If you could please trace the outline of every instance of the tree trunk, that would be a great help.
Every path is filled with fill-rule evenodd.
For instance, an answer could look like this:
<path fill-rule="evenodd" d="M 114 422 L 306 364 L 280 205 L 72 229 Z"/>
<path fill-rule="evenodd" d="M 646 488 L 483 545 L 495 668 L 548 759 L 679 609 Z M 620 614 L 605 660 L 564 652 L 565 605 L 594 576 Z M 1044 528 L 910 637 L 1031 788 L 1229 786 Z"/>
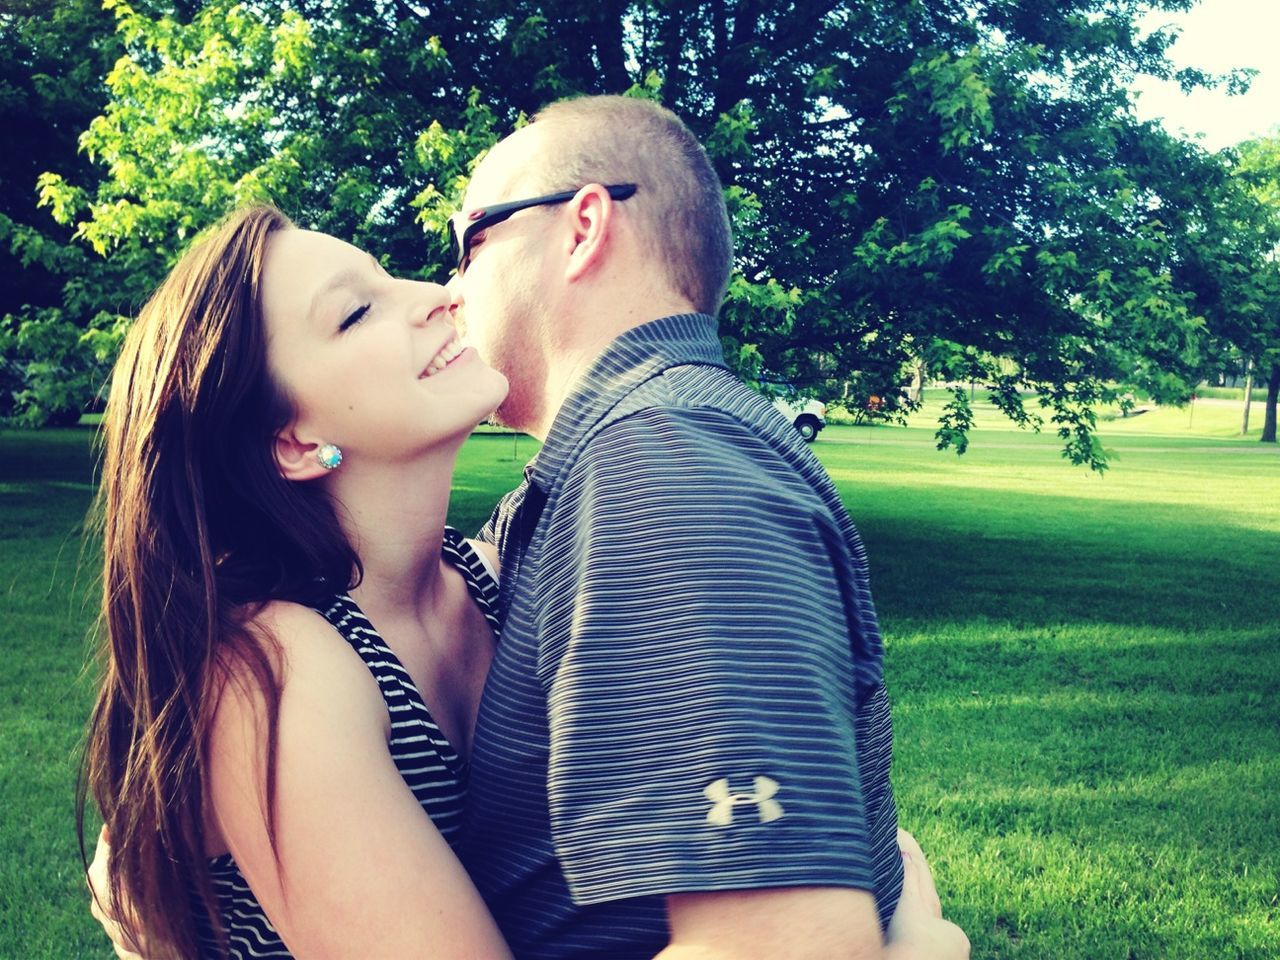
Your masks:
<path fill-rule="evenodd" d="M 1253 364 L 1251 359 L 1246 362 L 1246 371 L 1244 387 L 1244 399 L 1243 416 L 1241 432 L 1242 436 L 1247 435 L 1248 431 L 1253 381 Z"/>
<path fill-rule="evenodd" d="M 909 397 L 913 403 L 920 403 L 922 399 L 924 386 L 925 374 L 925 367 L 923 362 L 918 362 L 913 365 L 913 375 L 911 384 L 909 390 Z"/>
<path fill-rule="evenodd" d="M 1280 362 L 1273 362 L 1268 382 L 1264 423 L 1260 442 L 1277 443 L 1277 400 L 1280 395 Z"/>

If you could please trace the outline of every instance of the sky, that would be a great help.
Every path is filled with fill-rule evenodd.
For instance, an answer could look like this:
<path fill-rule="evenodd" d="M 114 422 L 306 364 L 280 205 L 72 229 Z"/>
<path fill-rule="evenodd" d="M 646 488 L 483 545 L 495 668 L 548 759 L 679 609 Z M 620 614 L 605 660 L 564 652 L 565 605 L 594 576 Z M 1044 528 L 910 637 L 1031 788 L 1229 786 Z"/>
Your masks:
<path fill-rule="evenodd" d="M 1143 25 L 1151 30 L 1168 23 L 1181 27 L 1181 34 L 1170 50 L 1170 57 L 1177 66 L 1192 66 L 1211 72 L 1223 72 L 1235 67 L 1251 67 L 1259 70 L 1247 94 L 1232 97 L 1220 90 L 1198 90 L 1190 95 L 1183 94 L 1177 84 L 1142 77 L 1135 84 L 1138 115 L 1144 119 L 1161 119 L 1170 133 L 1191 135 L 1203 133 L 1202 144 L 1210 150 L 1217 150 L 1249 138 L 1273 132 L 1280 121 L 1280 0 L 1203 0 L 1186 14 L 1148 13 Z"/>

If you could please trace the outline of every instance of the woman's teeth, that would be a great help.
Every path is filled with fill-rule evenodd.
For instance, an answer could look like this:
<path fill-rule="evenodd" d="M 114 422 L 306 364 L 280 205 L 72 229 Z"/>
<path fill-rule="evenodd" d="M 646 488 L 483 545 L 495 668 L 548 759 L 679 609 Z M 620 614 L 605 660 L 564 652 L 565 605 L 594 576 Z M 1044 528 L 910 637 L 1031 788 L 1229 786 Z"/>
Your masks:
<path fill-rule="evenodd" d="M 433 359 L 422 374 L 422 378 L 430 377 L 442 370 L 465 349 L 455 336 L 449 341 Z"/>

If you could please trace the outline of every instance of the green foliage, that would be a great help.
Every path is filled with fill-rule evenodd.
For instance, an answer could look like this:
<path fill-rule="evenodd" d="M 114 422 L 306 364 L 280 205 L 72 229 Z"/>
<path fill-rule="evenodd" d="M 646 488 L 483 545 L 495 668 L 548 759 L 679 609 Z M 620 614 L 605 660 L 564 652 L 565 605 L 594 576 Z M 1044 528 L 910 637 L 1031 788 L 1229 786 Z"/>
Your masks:
<path fill-rule="evenodd" d="M 25 423 L 75 420 L 81 407 L 101 385 L 88 355 L 80 356 L 79 333 L 123 291 L 108 282 L 110 271 L 71 241 L 71 233 L 36 205 L 36 181 L 41 172 L 54 170 L 90 186 L 101 176 L 85 156 L 77 153 L 77 137 L 105 104 L 107 93 L 102 78 L 119 51 L 109 17 L 95 0 L 52 0 L 48 2 L 8 5 L 0 19 L 0 122 L 6 133 L 6 149 L 0 152 L 0 318 L 0 419 L 16 418 Z"/>
<path fill-rule="evenodd" d="M 448 67 L 448 52 L 419 15 L 306 3 L 292 9 L 219 0 L 204 4 L 189 19 L 110 0 L 126 52 L 105 79 L 112 99 L 82 138 L 83 149 L 107 169 L 107 179 L 93 192 L 53 173 L 41 178 L 41 201 L 100 254 L 134 253 L 154 282 L 194 236 L 235 206 L 260 200 L 276 202 L 304 225 L 341 235 L 378 252 L 389 266 L 414 275 L 441 251 L 427 250 L 415 220 L 437 227 L 440 205 L 454 202 L 471 153 L 496 139 L 491 115 L 477 97 L 455 100 L 437 84 Z"/>
<path fill-rule="evenodd" d="M 887 101 L 891 113 L 904 114 L 923 102 L 939 124 L 938 143 L 943 152 L 950 153 L 972 145 L 993 132 L 993 118 L 990 102 L 993 91 L 984 78 L 982 49 L 976 46 L 958 55 L 942 49 L 925 60 L 918 60 L 907 69 L 902 87 Z"/>
<path fill-rule="evenodd" d="M 74 425 L 90 402 L 104 400 L 107 375 L 125 331 L 126 318 L 100 314 L 88 329 L 82 329 L 57 308 L 42 308 L 20 318 L 10 314 L 0 318 L 0 417 L 26 426 Z"/>
<path fill-rule="evenodd" d="M 254 201 L 279 199 L 301 216 L 324 216 L 330 202 L 347 216 L 365 217 L 380 195 L 366 162 L 333 169 L 320 145 L 314 101 L 324 98 L 325 36 L 294 11 L 224 2 L 205 4 L 189 22 L 170 16 L 153 18 L 123 2 L 108 0 L 127 51 L 105 78 L 113 99 L 82 137 L 82 149 L 107 168 L 108 177 L 92 196 L 53 173 L 41 178 L 41 199 L 63 223 L 77 222 L 77 234 L 102 255 L 124 246 L 153 250 L 158 274 L 193 236 L 232 207 Z M 379 68 L 375 50 L 351 51 L 346 60 L 358 86 L 369 84 Z M 347 146 L 368 147 L 377 117 L 364 114 L 342 133 Z M 302 108 L 309 108 L 302 125 L 291 122 Z"/>
<path fill-rule="evenodd" d="M 699 126 L 726 182 L 755 202 L 736 222 L 742 283 L 734 283 L 725 317 L 731 356 L 750 344 L 771 374 L 839 396 L 849 380 L 869 378 L 899 386 L 907 366 L 923 362 L 930 378 L 1004 383 L 1003 396 L 1038 391 L 1071 459 L 1101 469 L 1106 461 L 1084 410 L 1133 386 L 1183 395 L 1201 360 L 1202 319 L 1172 274 L 1187 207 L 1215 164 L 1202 152 L 1134 119 L 1126 83 L 1138 72 L 1173 75 L 1164 55 L 1169 36 L 1137 37 L 1137 2 L 882 3 L 783 6 L 766 18 L 752 4 L 685 4 L 685 26 L 668 23 L 656 8 L 646 7 L 643 51 L 667 68 L 663 98 Z M 769 296 L 753 287 L 770 279 L 801 294 L 771 330 L 752 314 Z M 964 417 L 958 407 L 941 422 L 940 444 L 963 450 Z M 1018 403 L 1010 403 L 1015 422 L 1034 425 Z M 1213 79 L 1191 72 L 1180 79 L 1192 85 Z"/>
<path fill-rule="evenodd" d="M 944 405 L 937 434 L 937 449 L 955 448 L 958 453 L 962 454 L 967 450 L 969 433 L 973 426 L 974 418 L 970 399 L 962 387 L 954 387 L 951 391 L 951 396 Z"/>
<path fill-rule="evenodd" d="M 482 101 L 480 91 L 472 89 L 467 98 L 467 105 L 462 117 L 463 124 L 459 129 L 447 130 L 437 121 L 432 121 L 415 143 L 416 160 L 423 172 L 430 172 L 432 179 L 409 203 L 418 210 L 417 220 L 429 234 L 447 241 L 447 224 L 449 217 L 459 209 L 471 173 L 487 151 L 501 137 L 494 112 Z"/>
<path fill-rule="evenodd" d="M 1280 248 L 1280 135 L 1243 143 L 1222 155 L 1216 177 L 1207 185 L 1205 205 L 1213 211 L 1193 224 L 1181 239 L 1182 254 L 1176 274 L 1179 282 L 1192 292 L 1198 310 L 1203 314 L 1208 348 L 1202 370 L 1233 357 L 1252 364 L 1262 383 L 1270 377 L 1280 382 L 1280 264 L 1276 253 Z M 1277 404 L 1273 395 L 1266 403 L 1265 415 L 1269 427 L 1262 438 L 1274 443 Z"/>
<path fill-rule="evenodd" d="M 1244 212 L 1235 206 L 1238 218 L 1232 224 L 1250 246 L 1245 257 L 1223 263 L 1222 268 L 1229 275 L 1228 286 L 1236 286 L 1230 306 L 1237 312 L 1238 318 L 1234 324 L 1228 323 L 1227 335 L 1236 347 L 1263 367 L 1280 363 L 1280 185 L 1280 131 L 1271 136 L 1245 142 L 1238 147 L 1236 160 L 1232 169 L 1232 183 L 1243 190 L 1246 198 Z"/>
<path fill-rule="evenodd" d="M 443 276 L 445 219 L 456 207 L 477 154 L 548 101 L 566 94 L 612 92 L 659 99 L 683 116 L 703 140 L 724 182 L 736 232 L 738 268 L 723 315 L 727 352 L 747 377 L 777 376 L 831 397 L 899 395 L 905 369 L 923 365 L 928 378 L 993 383 L 1006 399 L 1035 391 L 1071 459 L 1101 469 L 1106 462 L 1084 410 L 1138 387 L 1169 400 L 1184 398 L 1207 361 L 1208 323 L 1225 307 L 1189 272 L 1191 237 L 1223 235 L 1219 161 L 1133 116 L 1128 83 L 1141 73 L 1177 79 L 1187 86 L 1247 80 L 1174 70 L 1165 56 L 1170 34 L 1137 35 L 1137 15 L 1148 6 L 1181 9 L 1188 0 L 1069 0 L 795 3 L 728 2 L 483 3 L 447 0 L 431 5 L 302 0 L 286 7 L 247 0 L 186 4 L 109 0 L 120 57 L 104 78 L 110 99 L 82 137 L 102 179 L 52 170 L 39 181 L 44 208 L 139 285 L 153 284 L 184 244 L 230 206 L 256 197 L 274 200 L 303 222 L 375 250 L 391 270 L 417 276 Z M 1256 251 L 1238 246 L 1211 256 L 1213 275 L 1250 271 Z M 941 444 L 961 450 L 962 417 L 941 422 Z M 1033 428 L 1039 421 L 1012 401 L 1003 405 L 1016 422 Z"/>

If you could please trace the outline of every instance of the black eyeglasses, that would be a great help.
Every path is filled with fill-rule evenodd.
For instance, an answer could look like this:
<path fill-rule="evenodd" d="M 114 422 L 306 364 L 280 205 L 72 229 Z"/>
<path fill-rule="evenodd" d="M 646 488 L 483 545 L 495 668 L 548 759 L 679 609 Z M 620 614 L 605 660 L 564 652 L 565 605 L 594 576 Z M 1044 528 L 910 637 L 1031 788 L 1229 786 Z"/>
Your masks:
<path fill-rule="evenodd" d="M 537 206 L 564 203 L 572 199 L 580 191 L 572 190 L 524 200 L 501 203 L 468 212 L 465 216 L 467 222 L 459 238 L 456 219 L 464 214 L 458 214 L 448 222 L 451 248 L 459 274 L 464 271 L 470 259 L 470 248 L 473 237 L 480 231 L 506 220 L 520 210 Z M 637 184 L 627 184 L 609 185 L 605 187 L 611 199 L 621 201 L 630 197 L 637 191 Z"/>

